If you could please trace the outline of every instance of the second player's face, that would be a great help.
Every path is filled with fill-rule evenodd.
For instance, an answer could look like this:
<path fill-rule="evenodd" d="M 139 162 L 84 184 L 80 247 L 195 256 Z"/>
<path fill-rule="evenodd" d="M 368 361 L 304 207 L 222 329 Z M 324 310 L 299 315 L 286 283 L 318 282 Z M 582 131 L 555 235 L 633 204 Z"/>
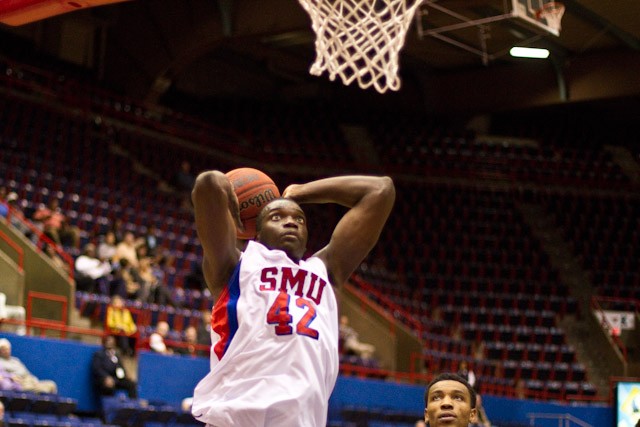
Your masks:
<path fill-rule="evenodd" d="M 296 261 L 300 260 L 304 254 L 306 247 L 308 237 L 308 233 L 305 214 L 295 202 L 284 199 L 275 201 L 269 204 L 264 209 L 268 210 L 262 218 L 261 228 L 256 240 L 260 242 L 271 249 L 279 249 L 284 251 L 291 258 Z"/>
<path fill-rule="evenodd" d="M 425 418 L 429 423 L 429 427 L 468 427 L 470 422 L 475 422 L 476 418 L 476 409 L 471 407 L 471 399 L 470 394 L 465 385 L 457 381 L 451 380 L 444 380 L 436 383 L 430 388 L 428 395 L 428 402 L 425 412 Z"/>

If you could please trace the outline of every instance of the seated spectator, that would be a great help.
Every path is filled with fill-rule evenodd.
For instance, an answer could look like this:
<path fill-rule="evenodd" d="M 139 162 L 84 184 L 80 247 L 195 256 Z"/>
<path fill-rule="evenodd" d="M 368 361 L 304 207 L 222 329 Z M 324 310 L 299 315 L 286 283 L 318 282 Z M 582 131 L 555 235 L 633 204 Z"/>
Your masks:
<path fill-rule="evenodd" d="M 131 266 L 130 265 L 128 259 L 124 258 L 119 261 L 120 265 L 117 276 L 119 280 L 118 288 L 115 293 L 127 299 L 142 301 L 141 297 L 143 297 L 143 289 L 137 269 Z"/>
<path fill-rule="evenodd" d="M 8 213 L 7 217 L 11 225 L 28 238 L 32 238 L 33 233 L 27 224 L 28 222 L 23 212 L 18 203 L 18 196 L 16 192 L 12 192 L 7 195 L 6 199 L 6 203 L 8 208 Z"/>
<path fill-rule="evenodd" d="M 111 304 L 107 307 L 105 324 L 109 333 L 117 337 L 118 346 L 125 355 L 133 355 L 135 346 L 135 335 L 137 331 L 137 326 L 129 309 L 125 307 L 124 300 L 118 295 L 114 295 L 111 300 Z"/>
<path fill-rule="evenodd" d="M 22 391 L 21 385 L 14 379 L 13 375 L 10 374 L 2 368 L 0 368 L 0 390 L 17 391 Z"/>
<path fill-rule="evenodd" d="M 80 244 L 80 230 L 76 227 L 69 224 L 67 218 L 61 211 L 59 207 L 59 202 L 57 198 L 52 197 L 48 205 L 43 205 L 38 208 L 34 214 L 33 219 L 42 223 L 44 233 L 54 241 L 58 245 L 70 247 L 79 248 Z"/>
<path fill-rule="evenodd" d="M 141 239 L 147 252 L 147 256 L 154 258 L 158 255 L 158 244 L 159 244 L 158 240 L 157 231 L 155 225 L 151 224 L 147 229 L 146 233 Z"/>
<path fill-rule="evenodd" d="M 469 424 L 469 427 L 492 427 L 492 425 L 488 418 L 485 410 L 482 404 L 482 400 L 480 395 L 476 393 L 476 411 L 477 409 L 476 421 Z"/>
<path fill-rule="evenodd" d="M 152 333 L 149 340 L 149 344 L 152 351 L 163 354 L 173 354 L 173 350 L 166 346 L 165 339 L 170 329 L 168 323 L 164 321 L 157 322 L 156 331 Z"/>
<path fill-rule="evenodd" d="M 344 315 L 340 316 L 339 334 L 341 341 L 342 339 L 344 352 L 348 354 L 350 353 L 360 357 L 366 360 L 370 359 L 375 351 L 375 347 L 371 344 L 363 343 L 359 340 L 359 335 L 349 324 L 348 316 Z"/>
<path fill-rule="evenodd" d="M 204 350 L 196 348 L 199 344 L 198 340 L 197 329 L 193 326 L 188 326 L 184 331 L 184 343 L 188 345 L 176 348 L 176 353 L 183 355 L 187 355 L 193 357 L 208 357 L 208 352 Z"/>
<path fill-rule="evenodd" d="M 116 245 L 116 251 L 113 258 L 114 262 L 120 263 L 121 260 L 125 259 L 131 267 L 138 268 L 139 266 L 139 261 L 137 249 L 138 245 L 136 241 L 135 237 L 133 233 L 129 231 L 125 232 L 125 233 L 122 241 Z"/>
<path fill-rule="evenodd" d="M 116 253 L 116 237 L 113 231 L 107 231 L 101 240 L 98 246 L 97 251 L 97 255 L 99 259 L 105 260 L 110 262 L 110 263 L 114 262 L 114 258 Z"/>
<path fill-rule="evenodd" d="M 479 385 L 478 387 L 476 376 L 474 372 L 468 365 L 467 361 L 462 360 L 459 365 L 458 369 L 457 374 L 466 380 L 473 389 L 478 393 L 479 391 Z"/>
<path fill-rule="evenodd" d="M 97 289 L 99 288 L 99 280 L 105 278 L 112 270 L 111 264 L 106 261 L 98 259 L 96 255 L 96 246 L 92 243 L 85 244 L 85 246 L 82 254 L 75 260 L 75 273 L 76 289 L 79 290 L 93 293 Z"/>
<path fill-rule="evenodd" d="M 32 391 L 38 393 L 57 393 L 57 387 L 56 383 L 50 380 L 40 380 L 30 372 L 24 364 L 16 357 L 11 357 L 11 343 L 5 338 L 0 338 L 0 369 L 4 370 L 12 376 L 15 382 L 17 382 L 24 391 Z"/>
<path fill-rule="evenodd" d="M 191 166 L 189 162 L 185 160 L 183 160 L 180 165 L 180 168 L 176 172 L 173 180 L 173 184 L 178 191 L 183 192 L 190 192 L 193 188 L 195 181 L 195 177 L 191 170 Z"/>
<path fill-rule="evenodd" d="M 0 216 L 6 218 L 8 214 L 8 210 L 7 197 L 7 190 L 6 186 L 0 186 Z"/>
<path fill-rule="evenodd" d="M 138 272 L 142 289 L 141 296 L 141 300 L 148 302 L 156 302 L 155 297 L 157 290 L 160 285 L 157 277 L 153 271 L 151 258 L 147 257 L 140 258 Z"/>
<path fill-rule="evenodd" d="M 13 319 L 22 323 L 16 325 L 12 325 L 7 329 L 9 329 L 19 335 L 26 335 L 26 327 L 25 323 L 26 317 L 26 311 L 24 307 L 16 305 L 6 305 L 6 294 L 0 292 L 0 322 L 3 319 Z"/>
<path fill-rule="evenodd" d="M 53 264 L 60 269 L 69 274 L 70 268 L 69 263 L 65 262 L 56 250 L 56 246 L 45 244 L 43 248 L 43 252 L 47 255 Z"/>
<path fill-rule="evenodd" d="M 123 222 L 120 218 L 116 218 L 111 225 L 110 230 L 114 234 L 115 238 L 115 242 L 116 246 L 118 244 L 124 240 L 124 236 L 126 232 Z"/>
<path fill-rule="evenodd" d="M 205 310 L 207 309 L 201 311 L 202 314 L 200 323 L 198 325 L 197 332 L 198 340 L 198 344 L 211 346 L 211 310 Z"/>
<path fill-rule="evenodd" d="M 92 359 L 92 369 L 94 384 L 100 395 L 107 396 L 115 395 L 116 390 L 121 389 L 126 390 L 130 398 L 137 399 L 137 383 L 128 378 L 124 368 L 116 351 L 115 338 L 111 335 L 107 335 L 103 337 L 103 348 L 95 352 Z"/>
<path fill-rule="evenodd" d="M 165 274 L 163 268 L 152 260 L 150 257 L 140 258 L 139 276 L 142 280 L 142 284 L 145 296 L 144 301 L 161 305 L 169 305 L 173 307 L 180 307 L 173 297 L 170 290 L 165 283 Z"/>

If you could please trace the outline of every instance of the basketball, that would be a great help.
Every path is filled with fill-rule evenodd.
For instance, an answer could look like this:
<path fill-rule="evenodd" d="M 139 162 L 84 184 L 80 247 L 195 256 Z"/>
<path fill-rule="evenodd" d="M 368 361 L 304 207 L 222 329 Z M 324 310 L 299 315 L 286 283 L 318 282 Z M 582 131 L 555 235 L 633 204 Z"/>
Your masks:
<path fill-rule="evenodd" d="M 280 192 L 272 179 L 266 174 L 259 170 L 245 167 L 232 170 L 226 173 L 226 175 L 232 184 L 237 197 L 239 204 L 240 217 L 243 223 L 245 229 L 242 233 L 239 229 L 236 236 L 240 239 L 253 239 L 256 235 L 256 219 L 262 207 L 272 200 L 280 196 Z"/>

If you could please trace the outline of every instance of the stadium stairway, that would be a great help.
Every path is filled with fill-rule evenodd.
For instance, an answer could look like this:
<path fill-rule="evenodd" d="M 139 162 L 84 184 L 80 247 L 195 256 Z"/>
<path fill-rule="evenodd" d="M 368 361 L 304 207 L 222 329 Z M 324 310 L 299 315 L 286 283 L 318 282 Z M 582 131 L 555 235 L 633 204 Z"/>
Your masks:
<path fill-rule="evenodd" d="M 68 339 L 79 341 L 89 344 L 101 345 L 101 339 L 100 335 L 104 330 L 103 325 L 94 321 L 87 317 L 83 317 L 77 308 L 73 307 L 69 319 L 69 326 L 85 329 L 90 329 L 95 331 L 97 335 L 82 334 L 73 332 L 66 335 Z M 136 358 L 124 355 L 122 355 L 121 360 L 124 367 L 130 379 L 137 381 L 137 375 L 138 367 Z"/>
<path fill-rule="evenodd" d="M 550 263 L 558 270 L 561 281 L 566 284 L 572 295 L 578 302 L 579 307 L 577 316 L 565 316 L 559 320 L 559 326 L 565 331 L 567 340 L 575 349 L 577 359 L 586 365 L 589 376 L 589 380 L 597 387 L 599 395 L 604 396 L 608 395 L 610 386 L 608 378 L 612 376 L 619 376 L 621 372 L 613 372 L 614 364 L 604 362 L 611 356 L 606 353 L 613 353 L 613 349 L 608 346 L 594 345 L 593 334 L 589 332 L 592 326 L 590 311 L 590 298 L 595 292 L 588 275 L 574 255 L 566 240 L 542 206 L 532 203 L 520 203 L 520 209 L 524 220 L 531 228 L 533 234 L 541 243 L 543 249 L 549 256 Z"/>

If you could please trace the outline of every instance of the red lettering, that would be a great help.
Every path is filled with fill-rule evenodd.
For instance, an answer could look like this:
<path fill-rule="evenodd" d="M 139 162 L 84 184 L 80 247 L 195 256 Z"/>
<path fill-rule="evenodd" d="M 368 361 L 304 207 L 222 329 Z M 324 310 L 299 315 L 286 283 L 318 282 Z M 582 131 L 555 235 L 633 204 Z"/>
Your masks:
<path fill-rule="evenodd" d="M 288 285 L 291 285 L 291 289 L 295 291 L 295 295 L 299 297 L 303 295 L 304 282 L 307 275 L 307 271 L 300 269 L 294 275 L 292 269 L 288 267 L 282 267 L 282 278 L 281 282 L 280 291 L 287 292 L 288 288 Z"/>
<path fill-rule="evenodd" d="M 278 272 L 276 267 L 270 267 L 268 268 L 264 268 L 261 273 L 261 280 L 263 284 L 258 288 L 262 291 L 272 291 L 276 290 L 276 278 L 274 277 Z M 268 286 L 264 285 L 267 284 Z"/>
<path fill-rule="evenodd" d="M 325 280 L 313 273 L 302 269 L 294 270 L 289 267 L 281 267 L 280 270 L 276 267 L 268 267 L 261 270 L 261 280 L 262 284 L 258 287 L 260 291 L 278 291 L 286 293 L 290 291 L 297 297 L 302 297 L 305 293 L 306 287 L 306 298 L 312 301 L 318 306 L 321 302 L 323 293 L 327 283 Z"/>
<path fill-rule="evenodd" d="M 311 273 L 311 281 L 307 292 L 306 297 L 312 300 L 316 305 L 320 304 L 322 297 L 323 291 L 327 283 L 327 282 L 313 273 Z M 319 278 L 317 294 L 314 297 L 314 293 L 316 286 L 316 282 Z"/>

